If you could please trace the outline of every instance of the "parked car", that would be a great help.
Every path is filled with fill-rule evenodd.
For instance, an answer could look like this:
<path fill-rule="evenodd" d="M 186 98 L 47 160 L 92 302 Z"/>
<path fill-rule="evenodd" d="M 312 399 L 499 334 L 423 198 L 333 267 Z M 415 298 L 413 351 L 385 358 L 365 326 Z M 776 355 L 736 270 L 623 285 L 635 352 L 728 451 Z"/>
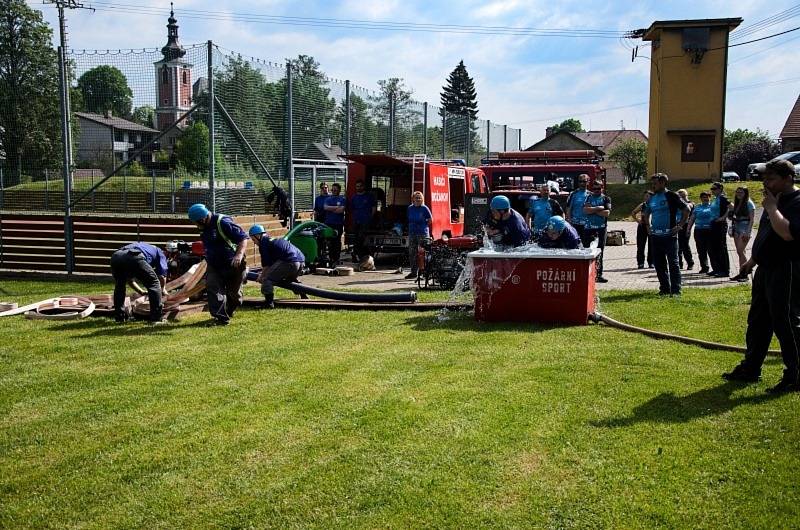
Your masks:
<path fill-rule="evenodd" d="M 756 163 L 748 165 L 747 175 L 750 180 L 760 180 L 760 170 L 761 172 L 767 163 L 763 162 L 761 163 Z M 788 160 L 796 166 L 800 163 L 800 151 L 794 151 L 781 154 L 769 161 Z"/>
<path fill-rule="evenodd" d="M 739 181 L 740 179 L 739 175 L 735 172 L 731 171 L 724 171 L 722 175 L 721 180 L 724 182 L 732 182 Z"/>

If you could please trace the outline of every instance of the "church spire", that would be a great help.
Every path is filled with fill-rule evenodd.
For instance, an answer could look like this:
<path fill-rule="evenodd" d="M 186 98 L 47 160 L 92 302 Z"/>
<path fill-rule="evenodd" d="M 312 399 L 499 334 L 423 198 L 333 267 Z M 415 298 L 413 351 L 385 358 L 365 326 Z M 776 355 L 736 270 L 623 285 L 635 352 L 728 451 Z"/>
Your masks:
<path fill-rule="evenodd" d="M 170 4 L 171 8 L 170 15 L 167 26 L 168 30 L 168 40 L 166 45 L 161 49 L 165 62 L 182 58 L 186 53 L 185 49 L 180 44 L 178 41 L 178 29 L 177 20 L 174 16 L 174 10 L 172 2 Z"/>

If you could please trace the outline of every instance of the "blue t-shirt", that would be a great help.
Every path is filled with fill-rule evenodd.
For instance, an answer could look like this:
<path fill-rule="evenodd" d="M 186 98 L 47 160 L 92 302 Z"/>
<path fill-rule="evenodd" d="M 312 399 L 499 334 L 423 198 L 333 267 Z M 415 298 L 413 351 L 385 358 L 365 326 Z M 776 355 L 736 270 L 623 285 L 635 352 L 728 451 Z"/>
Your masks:
<path fill-rule="evenodd" d="M 234 222 L 230 217 L 219 214 L 215 214 L 211 216 L 211 221 L 208 226 L 204 227 L 201 236 L 204 246 L 206 260 L 214 269 L 223 270 L 230 268 L 232 259 L 235 254 L 237 245 L 248 237 L 242 228 Z M 218 232 L 218 221 L 225 235 L 231 244 L 228 243 Z"/>
<path fill-rule="evenodd" d="M 259 245 L 259 249 L 262 267 L 269 267 L 278 261 L 303 263 L 305 258 L 301 251 L 290 242 L 283 238 L 273 239 L 262 235 Z"/>
<path fill-rule="evenodd" d="M 704 204 L 700 203 L 695 205 L 693 212 L 694 218 L 695 219 L 694 224 L 695 229 L 709 229 L 714 218 L 716 218 L 711 204 Z"/>
<path fill-rule="evenodd" d="M 583 208 L 586 202 L 586 199 L 589 194 L 586 190 L 577 189 L 570 194 L 567 201 L 567 208 L 569 209 L 571 221 L 573 224 L 584 225 L 587 217 L 583 210 Z"/>
<path fill-rule="evenodd" d="M 728 210 L 728 206 L 731 202 L 724 195 L 720 195 L 711 199 L 711 207 L 714 214 L 715 219 L 720 217 L 726 215 Z M 725 223 L 724 219 L 721 223 Z"/>
<path fill-rule="evenodd" d="M 145 260 L 154 270 L 158 276 L 166 276 L 168 267 L 166 257 L 162 250 L 150 244 L 141 242 L 137 242 L 125 246 L 120 250 L 138 250 L 143 256 Z"/>
<path fill-rule="evenodd" d="M 539 232 L 543 231 L 551 216 L 555 215 L 551 200 L 547 198 L 536 197 L 531 199 L 529 207 L 532 219 L 533 229 L 534 231 Z"/>
<path fill-rule="evenodd" d="M 408 231 L 409 235 L 429 237 L 429 233 L 428 220 L 433 218 L 430 209 L 425 205 L 417 206 L 412 204 L 407 208 Z"/>
<path fill-rule="evenodd" d="M 678 212 L 685 204 L 676 193 L 669 190 L 666 190 L 661 192 L 653 194 L 646 203 L 644 210 L 646 214 L 650 214 L 650 233 L 653 235 L 672 235 L 671 230 L 677 225 Z"/>
<path fill-rule="evenodd" d="M 376 205 L 375 197 L 368 193 L 357 193 L 350 198 L 350 208 L 353 214 L 353 219 L 356 224 L 363 225 L 369 224 L 372 220 L 372 210 Z"/>
<path fill-rule="evenodd" d="M 554 240 L 546 235 L 538 240 L 539 246 L 543 248 L 574 249 L 581 248 L 581 241 L 576 229 L 567 223 L 564 229 L 558 238 Z"/>
<path fill-rule="evenodd" d="M 499 230 L 501 235 L 500 244 L 515 247 L 526 244 L 531 239 L 531 231 L 525 220 L 525 218 L 513 209 L 510 210 L 511 216 L 505 220 L 495 220 L 491 215 L 491 211 L 487 212 L 487 216 L 484 220 L 487 226 Z"/>
<path fill-rule="evenodd" d="M 329 211 L 325 211 L 325 224 L 333 226 L 340 226 L 344 224 L 344 213 L 337 213 Z M 340 195 L 330 195 L 326 197 L 325 206 L 346 206 L 346 198 Z"/>
<path fill-rule="evenodd" d="M 598 206 L 604 206 L 606 210 L 610 210 L 611 206 L 610 199 L 602 193 L 598 195 L 591 193 L 588 194 L 584 205 L 593 207 Z M 588 229 L 596 229 L 605 228 L 608 219 L 597 214 L 586 214 L 584 226 Z"/>
<path fill-rule="evenodd" d="M 325 203 L 329 195 L 320 195 L 315 198 L 314 205 L 314 217 L 316 221 L 320 222 L 324 222 L 327 213 L 324 209 Z"/>
<path fill-rule="evenodd" d="M 746 206 L 746 210 L 743 215 L 736 215 L 736 211 L 734 214 L 734 220 L 737 222 L 749 222 L 749 214 L 755 210 L 755 205 L 752 200 L 748 199 Z"/>

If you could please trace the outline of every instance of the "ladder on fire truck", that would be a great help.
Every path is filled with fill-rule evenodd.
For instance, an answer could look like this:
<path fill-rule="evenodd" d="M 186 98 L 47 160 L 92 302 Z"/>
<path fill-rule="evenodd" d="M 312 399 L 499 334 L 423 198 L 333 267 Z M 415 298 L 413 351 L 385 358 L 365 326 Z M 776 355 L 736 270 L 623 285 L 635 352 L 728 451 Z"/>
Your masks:
<path fill-rule="evenodd" d="M 424 197 L 426 186 L 426 172 L 427 154 L 414 154 L 412 160 L 412 184 L 411 188 L 412 194 L 417 191 L 420 191 Z"/>

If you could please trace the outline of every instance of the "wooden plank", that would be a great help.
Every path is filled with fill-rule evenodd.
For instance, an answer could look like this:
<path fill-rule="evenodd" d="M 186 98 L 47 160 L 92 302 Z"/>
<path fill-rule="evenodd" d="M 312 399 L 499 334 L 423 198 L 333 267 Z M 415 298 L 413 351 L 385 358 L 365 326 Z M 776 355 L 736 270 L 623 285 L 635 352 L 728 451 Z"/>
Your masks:
<path fill-rule="evenodd" d="M 24 239 L 49 238 L 64 238 L 63 230 L 41 230 L 19 229 L 8 229 L 2 228 L 2 236 L 4 240 L 7 237 L 12 238 L 14 237 Z"/>
<path fill-rule="evenodd" d="M 38 271 L 65 271 L 65 265 L 63 261 L 60 263 L 31 263 L 24 261 L 5 261 L 0 261 L 0 268 L 7 269 L 14 269 Z"/>
<path fill-rule="evenodd" d="M 13 254 L 9 254 L 3 253 L 2 260 L 4 264 L 10 262 L 39 263 L 45 264 L 50 263 L 64 263 L 64 255 L 42 255 L 20 254 L 15 253 Z"/>
<path fill-rule="evenodd" d="M 35 247 L 27 246 L 9 245 L 4 243 L 2 247 L 2 252 L 3 256 L 14 255 L 41 254 L 42 255 L 59 254 L 63 255 L 65 251 L 65 247 L 63 245 L 60 247 Z"/>
<path fill-rule="evenodd" d="M 59 222 L 63 223 L 63 216 L 43 214 L 10 214 L 4 213 L 0 222 L 4 223 L 10 221 L 37 222 Z"/>

